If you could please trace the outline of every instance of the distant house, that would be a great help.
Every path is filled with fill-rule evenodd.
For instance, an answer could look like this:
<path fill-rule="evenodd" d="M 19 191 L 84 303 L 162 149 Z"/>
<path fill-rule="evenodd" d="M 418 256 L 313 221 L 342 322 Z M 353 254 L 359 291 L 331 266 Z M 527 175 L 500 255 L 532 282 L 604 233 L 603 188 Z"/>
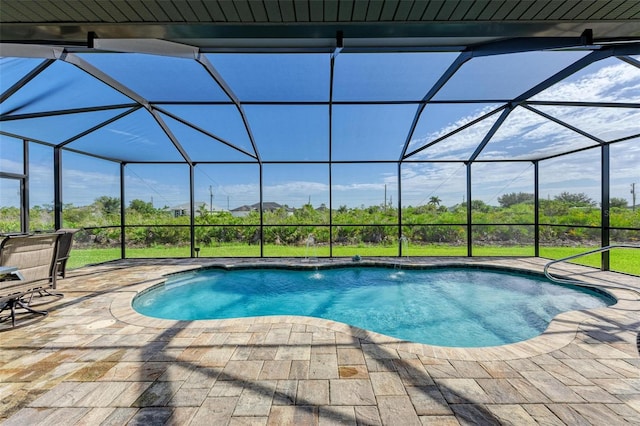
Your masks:
<path fill-rule="evenodd" d="M 173 206 L 164 210 L 170 211 L 173 217 L 190 216 L 190 203 L 186 203 L 174 206 Z M 202 210 L 216 212 L 225 211 L 227 210 L 215 205 L 210 206 L 210 204 L 205 202 L 194 202 L 195 211 L 195 215 L 198 216 Z"/>
<path fill-rule="evenodd" d="M 233 217 L 246 217 L 252 211 L 251 207 L 247 205 L 244 205 L 231 210 L 230 211 Z"/>
<path fill-rule="evenodd" d="M 296 210 L 295 209 L 283 206 L 275 202 L 264 202 L 263 205 L 263 211 L 268 212 L 273 212 L 278 210 L 282 208 L 284 208 L 287 212 L 292 213 Z M 260 205 L 261 204 L 257 203 L 250 206 L 255 209 L 258 210 Z"/>
<path fill-rule="evenodd" d="M 251 212 L 260 210 L 260 203 L 256 203 L 251 205 L 244 205 L 231 210 L 231 214 L 235 217 L 243 217 L 247 216 Z M 282 208 L 285 208 L 288 214 L 292 216 L 294 209 L 280 205 L 279 203 L 273 202 L 263 202 L 262 204 L 264 212 L 273 212 L 278 210 Z"/>

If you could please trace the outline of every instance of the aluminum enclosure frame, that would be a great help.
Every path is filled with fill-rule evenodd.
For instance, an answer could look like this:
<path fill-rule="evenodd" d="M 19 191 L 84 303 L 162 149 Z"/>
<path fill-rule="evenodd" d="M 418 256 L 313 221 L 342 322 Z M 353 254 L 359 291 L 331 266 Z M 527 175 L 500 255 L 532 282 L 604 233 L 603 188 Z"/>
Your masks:
<path fill-rule="evenodd" d="M 477 162 L 486 162 L 477 159 L 483 149 L 514 108 L 520 106 L 553 121 L 570 130 L 578 132 L 601 145 L 602 203 L 602 246 L 609 245 L 609 222 L 608 218 L 610 145 L 620 141 L 639 137 L 640 133 L 619 140 L 606 142 L 559 119 L 539 111 L 537 105 L 563 105 L 563 102 L 528 102 L 529 98 L 588 65 L 608 57 L 617 57 L 633 66 L 640 67 L 640 62 L 630 56 L 640 54 L 640 45 L 637 41 L 611 45 L 591 45 L 592 40 L 584 36 L 567 38 L 537 38 L 490 42 L 485 44 L 447 50 L 460 50 L 459 56 L 420 102 L 407 102 L 416 105 L 417 110 L 398 161 L 378 161 L 398 164 L 398 236 L 402 233 L 401 166 L 420 150 L 407 153 L 410 140 L 423 110 L 428 105 L 448 102 L 432 100 L 439 90 L 467 60 L 477 57 L 551 49 L 582 49 L 592 52 L 524 93 L 511 99 L 482 100 L 482 102 L 497 101 L 506 105 L 499 113 L 499 118 L 465 163 L 467 168 L 466 191 L 468 200 L 472 199 L 471 165 Z M 1 100 L 8 99 L 56 60 L 65 61 L 79 68 L 130 98 L 133 103 L 109 107 L 131 107 L 127 111 L 86 131 L 94 131 L 141 108 L 148 110 L 183 157 L 184 162 L 150 162 L 150 164 L 188 164 L 190 172 L 190 194 L 191 216 L 190 221 L 191 257 L 195 256 L 194 184 L 193 173 L 195 164 L 214 164 L 214 162 L 192 160 L 156 111 L 162 111 L 162 102 L 153 103 L 100 71 L 81 59 L 77 54 L 95 49 L 113 51 L 131 51 L 131 40 L 95 39 L 92 46 L 52 47 L 9 43 L 0 45 L 0 54 L 10 56 L 41 57 L 46 60 L 38 67 L 0 95 Z M 165 41 L 144 40 L 138 47 L 146 47 L 148 53 L 194 58 L 226 92 L 242 116 L 254 153 L 247 153 L 255 159 L 260 171 L 260 203 L 263 203 L 262 169 L 264 164 L 283 164 L 287 162 L 262 160 L 242 105 L 256 104 L 252 102 L 240 102 L 212 65 L 202 56 L 204 52 L 233 49 L 244 50 L 237 47 L 196 48 Z M 56 145 L 43 141 L 30 140 L 54 148 L 55 227 L 59 228 L 62 224 L 62 181 L 61 150 L 67 150 L 87 155 L 91 154 L 66 147 L 81 134 Z M 439 51 L 444 47 L 406 46 L 377 47 L 361 46 L 353 47 L 341 46 L 337 39 L 335 45 L 321 48 L 324 52 L 332 52 L 331 80 L 334 72 L 333 59 L 342 52 Z M 467 255 L 472 256 L 472 234 L 473 223 L 471 203 L 467 203 Z M 147 164 L 94 155 L 99 158 L 120 163 L 121 200 L 124 200 L 124 171 L 127 164 Z M 640 108 L 640 103 L 617 103 L 579 102 L 578 106 L 598 106 Z M 51 111 L 39 114 L 28 114 L 29 118 L 90 111 L 94 108 L 70 111 Z M 126 226 L 123 202 L 121 204 L 122 257 L 126 257 L 124 230 Z M 539 195 L 538 162 L 568 153 L 532 160 L 535 167 L 535 193 Z M 245 50 L 265 52 L 292 52 L 292 47 L 269 48 L 262 47 Z M 535 254 L 539 255 L 539 216 L 536 208 L 535 224 L 536 229 Z M 333 116 L 333 106 L 342 104 L 331 95 L 328 102 L 330 124 Z M 26 115 L 0 115 L 0 122 L 27 118 Z M 330 153 L 329 161 L 317 162 L 329 165 L 329 182 L 331 187 L 331 165 L 344 162 L 332 160 Z M 602 268 L 609 268 L 609 253 L 602 253 Z M 0 131 L 3 135 L 21 139 L 20 135 Z M 261 210 L 260 231 L 262 241 L 264 224 Z M 295 51 L 319 51 L 296 46 Z M 277 102 L 264 102 L 260 105 L 282 105 Z M 330 215 L 329 228 L 334 229 Z M 329 150 L 332 145 L 329 131 Z M 364 101 L 358 104 L 375 104 Z M 350 164 L 359 161 L 343 161 Z M 453 132 L 464 130 L 465 126 Z M 510 160 L 494 160 L 500 162 Z"/>

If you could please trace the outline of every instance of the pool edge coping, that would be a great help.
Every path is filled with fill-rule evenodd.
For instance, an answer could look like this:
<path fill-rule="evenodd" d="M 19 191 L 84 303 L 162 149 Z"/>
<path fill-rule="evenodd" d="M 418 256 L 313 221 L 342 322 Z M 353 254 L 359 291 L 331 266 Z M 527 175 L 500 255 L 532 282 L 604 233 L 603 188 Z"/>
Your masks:
<path fill-rule="evenodd" d="M 214 259 L 204 264 L 193 265 L 183 270 L 168 273 L 116 293 L 110 307 L 111 314 L 118 320 L 135 326 L 155 328 L 206 329 L 223 332 L 230 329 L 248 329 L 255 324 L 274 324 L 283 323 L 319 327 L 363 340 L 363 344 L 369 343 L 420 356 L 441 359 L 480 361 L 521 359 L 544 354 L 560 349 L 573 341 L 582 325 L 588 323 L 595 313 L 601 315 L 615 309 L 629 292 L 636 292 L 636 301 L 640 295 L 640 290 L 604 285 L 597 285 L 598 290 L 615 298 L 617 303 L 610 306 L 579 311 L 563 312 L 552 319 L 548 327 L 542 334 L 527 340 L 499 346 L 477 347 L 467 348 L 438 346 L 406 341 L 336 321 L 312 317 L 288 315 L 186 321 L 161 319 L 145 316 L 134 310 L 132 306 L 133 298 L 164 282 L 171 275 L 197 270 L 213 268 L 235 269 L 246 268 L 269 268 L 306 269 L 321 266 L 321 262 L 311 265 L 307 264 L 301 268 L 299 264 L 268 262 L 262 262 L 234 264 L 218 262 Z M 459 260 L 431 263 L 424 261 L 407 263 L 402 266 L 445 267 L 461 267 L 482 268 L 540 275 L 542 270 L 537 270 L 539 265 L 515 267 L 506 265 L 493 261 L 466 263 Z M 395 262 L 377 260 L 354 262 L 350 261 L 328 262 L 329 267 L 358 266 L 380 266 L 389 267 Z M 595 284 L 592 279 L 582 280 L 590 287 Z M 590 268 L 586 273 L 593 272 Z"/>

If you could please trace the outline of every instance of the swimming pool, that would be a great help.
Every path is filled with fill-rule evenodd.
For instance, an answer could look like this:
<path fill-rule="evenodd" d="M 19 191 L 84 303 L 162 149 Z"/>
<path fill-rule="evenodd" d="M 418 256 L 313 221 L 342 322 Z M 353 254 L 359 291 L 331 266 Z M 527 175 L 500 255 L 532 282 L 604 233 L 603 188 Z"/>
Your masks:
<path fill-rule="evenodd" d="M 517 342 L 537 336 L 545 330 L 552 318 L 562 312 L 603 307 L 616 303 L 612 297 L 586 288 L 553 284 L 543 277 L 530 274 L 508 273 L 496 270 L 465 268 L 398 269 L 379 267 L 345 267 L 314 270 L 266 269 L 207 269 L 192 273 L 177 274 L 133 299 L 133 308 L 140 313 L 151 317 L 180 320 L 217 319 L 275 315 L 300 315 L 334 320 L 408 341 L 443 346 L 468 347 L 494 346 Z"/>

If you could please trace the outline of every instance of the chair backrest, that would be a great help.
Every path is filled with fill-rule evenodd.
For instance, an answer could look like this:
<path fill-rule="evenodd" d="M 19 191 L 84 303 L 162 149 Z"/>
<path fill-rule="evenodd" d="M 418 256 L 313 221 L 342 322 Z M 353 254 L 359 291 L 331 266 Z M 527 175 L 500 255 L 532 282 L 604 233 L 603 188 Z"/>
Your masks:
<path fill-rule="evenodd" d="M 72 246 L 74 233 L 78 231 L 75 229 L 61 229 L 55 232 L 59 234 L 57 259 L 61 260 L 65 259 L 69 257 Z"/>
<path fill-rule="evenodd" d="M 17 267 L 25 282 L 45 280 L 55 281 L 55 272 L 58 234 L 37 234 L 35 235 L 11 236 L 5 238 L 0 245 L 0 265 Z"/>

